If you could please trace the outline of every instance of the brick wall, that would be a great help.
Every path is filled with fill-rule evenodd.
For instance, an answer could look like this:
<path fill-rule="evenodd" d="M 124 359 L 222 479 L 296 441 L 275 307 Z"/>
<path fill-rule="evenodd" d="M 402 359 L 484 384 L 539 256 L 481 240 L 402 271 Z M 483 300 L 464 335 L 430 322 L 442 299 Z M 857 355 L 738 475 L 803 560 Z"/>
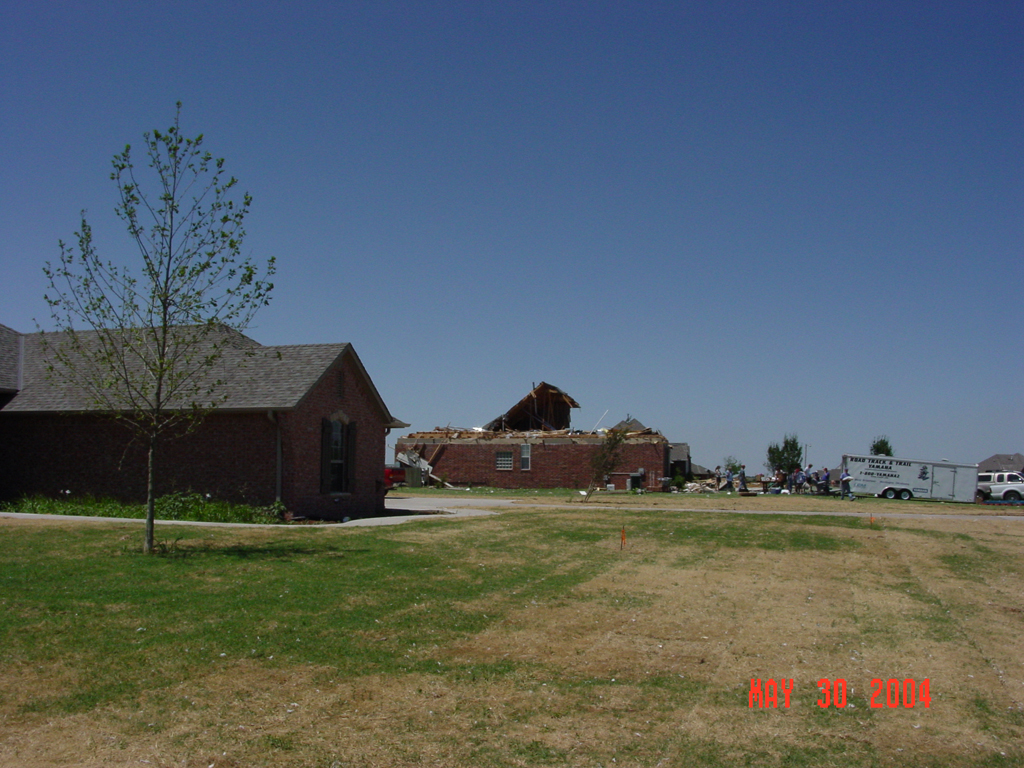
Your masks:
<path fill-rule="evenodd" d="M 429 441 L 401 438 L 396 443 L 396 453 L 413 449 L 432 464 L 434 474 L 454 484 L 481 485 L 503 488 L 585 488 L 591 481 L 591 459 L 602 438 L 582 437 L 567 438 L 491 439 L 462 439 Z M 625 442 L 622 448 L 622 460 L 618 470 L 608 480 L 619 489 L 626 489 L 629 473 L 642 468 L 646 471 L 644 487 L 649 490 L 661 490 L 660 478 L 665 471 L 668 447 L 667 441 L 645 437 Z M 510 470 L 496 469 L 499 452 L 511 453 L 512 466 Z M 521 447 L 524 443 L 530 445 L 530 470 L 521 468 Z"/>
<path fill-rule="evenodd" d="M 88 495 L 140 502 L 146 500 L 147 452 L 123 425 L 101 416 L 48 414 L 4 414 L 0 420 L 0 463 L 3 467 L 0 494 L 8 498 L 36 494 L 54 496 L 69 489 L 73 495 Z M 263 505 L 274 501 L 275 444 L 274 427 L 264 414 L 211 414 L 193 434 L 162 441 L 157 450 L 157 495 L 175 492 L 197 492 L 232 501 Z"/>
<path fill-rule="evenodd" d="M 357 368 L 349 357 L 345 356 L 338 367 L 330 369 L 313 388 L 296 411 L 280 414 L 284 448 L 283 499 L 286 506 L 297 513 L 330 519 L 376 515 L 384 510 L 384 496 L 385 430 L 383 417 Z M 321 495 L 321 420 L 340 412 L 356 425 L 356 467 L 353 485 L 349 494 Z M 344 378 L 339 386 L 339 374 Z"/>

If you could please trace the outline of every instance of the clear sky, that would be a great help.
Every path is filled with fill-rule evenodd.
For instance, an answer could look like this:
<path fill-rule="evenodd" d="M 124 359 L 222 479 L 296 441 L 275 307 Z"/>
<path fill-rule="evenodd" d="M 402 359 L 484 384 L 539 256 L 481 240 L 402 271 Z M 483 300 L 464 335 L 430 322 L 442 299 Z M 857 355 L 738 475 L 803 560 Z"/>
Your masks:
<path fill-rule="evenodd" d="M 133 258 L 132 246 L 115 216 L 110 157 L 148 130 L 168 128 L 180 99 L 184 133 L 199 134 L 254 197 L 245 249 L 255 258 L 278 257 L 274 303 L 260 315 L 249 334 L 265 345 L 351 341 L 393 414 L 420 429 L 478 426 L 503 412 L 543 379 L 579 401 L 573 427 L 609 426 L 629 414 L 691 448 L 695 462 L 713 467 L 730 454 L 759 471 L 768 444 L 796 432 L 816 466 L 867 449 L 873 437 L 885 433 L 900 456 L 975 462 L 995 453 L 1024 451 L 1024 322 L 1024 4 L 1017 2 L 471 2 L 0 2 L 0 323 L 24 331 L 50 327 L 42 267 L 74 233 L 84 208 L 103 252 L 116 262 Z"/>

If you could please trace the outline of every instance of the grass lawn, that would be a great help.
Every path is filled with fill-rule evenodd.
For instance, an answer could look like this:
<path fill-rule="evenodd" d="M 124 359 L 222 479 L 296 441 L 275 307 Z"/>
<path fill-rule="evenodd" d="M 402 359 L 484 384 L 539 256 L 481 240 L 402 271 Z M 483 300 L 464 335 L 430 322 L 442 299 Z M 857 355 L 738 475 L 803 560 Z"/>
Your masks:
<path fill-rule="evenodd" d="M 35 766 L 437 766 L 475 768 L 514 766 L 1009 766 L 1024 765 L 1024 520 L 884 519 L 845 518 L 681 512 L 632 502 L 630 507 L 518 509 L 483 518 L 420 521 L 379 528 L 159 528 L 168 550 L 158 557 L 138 554 L 138 523 L 0 519 L 0 765 Z M 751 678 L 780 682 L 777 708 L 750 707 Z M 846 707 L 818 707 L 820 678 L 846 680 Z M 903 706 L 903 692 L 928 679 L 930 705 Z M 793 681 L 786 708 L 781 681 Z"/>

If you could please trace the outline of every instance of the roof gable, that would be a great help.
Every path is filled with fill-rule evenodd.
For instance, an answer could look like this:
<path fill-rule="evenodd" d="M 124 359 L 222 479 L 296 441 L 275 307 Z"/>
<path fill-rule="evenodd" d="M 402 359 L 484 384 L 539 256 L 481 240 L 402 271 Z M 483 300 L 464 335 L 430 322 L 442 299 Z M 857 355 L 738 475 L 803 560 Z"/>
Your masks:
<path fill-rule="evenodd" d="M 621 421 L 612 427 L 611 427 L 612 430 L 629 432 L 641 432 L 649 429 L 637 419 L 628 415 L 626 419 Z"/>
<path fill-rule="evenodd" d="M 580 408 L 578 403 L 563 391 L 545 382 L 541 382 L 527 395 L 504 414 L 482 427 L 486 431 L 532 431 L 536 430 L 555 431 L 570 428 L 570 408 Z"/>

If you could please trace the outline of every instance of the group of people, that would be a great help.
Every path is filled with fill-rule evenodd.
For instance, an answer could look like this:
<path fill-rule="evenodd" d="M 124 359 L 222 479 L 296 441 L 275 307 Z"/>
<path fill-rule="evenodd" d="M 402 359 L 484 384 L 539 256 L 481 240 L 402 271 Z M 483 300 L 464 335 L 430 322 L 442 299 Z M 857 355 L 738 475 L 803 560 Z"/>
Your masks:
<path fill-rule="evenodd" d="M 720 465 L 715 467 L 715 490 L 718 491 L 724 490 L 729 491 L 737 490 L 734 484 L 734 479 L 738 481 L 738 490 L 744 492 L 748 492 L 747 481 L 745 470 L 745 465 L 740 465 L 735 477 L 731 466 L 726 468 L 724 476 L 726 484 L 722 485 L 723 473 Z"/>
<path fill-rule="evenodd" d="M 819 471 L 813 469 L 813 465 L 809 465 L 805 468 L 797 467 L 788 475 L 780 469 L 776 471 L 773 487 L 780 489 L 785 488 L 791 493 L 803 493 L 807 492 L 827 495 L 831 495 L 830 477 L 830 471 L 827 467 Z M 851 477 L 844 467 L 840 477 L 840 497 L 852 500 L 856 498 L 850 487 Z"/>
<path fill-rule="evenodd" d="M 812 464 L 808 464 L 807 468 L 797 467 L 787 475 L 781 468 L 775 471 L 774 486 L 780 489 L 785 488 L 791 493 L 801 494 L 806 492 L 824 494 L 828 494 L 830 490 L 830 472 L 827 467 L 820 471 L 814 469 Z"/>
<path fill-rule="evenodd" d="M 777 493 L 784 489 L 791 494 L 815 493 L 825 495 L 831 494 L 830 479 L 830 471 L 827 467 L 817 471 L 809 463 L 806 468 L 798 467 L 788 474 L 781 469 L 777 469 L 774 474 L 764 474 L 760 476 L 763 491 L 767 493 L 772 489 Z M 738 490 L 748 492 L 745 465 L 740 465 L 738 472 L 734 475 L 731 467 L 726 467 L 724 474 L 721 466 L 715 466 L 715 491 L 732 491 L 737 489 L 734 481 L 738 481 Z M 842 498 L 849 497 L 852 501 L 855 497 L 850 488 L 851 476 L 844 470 L 840 478 Z"/>

